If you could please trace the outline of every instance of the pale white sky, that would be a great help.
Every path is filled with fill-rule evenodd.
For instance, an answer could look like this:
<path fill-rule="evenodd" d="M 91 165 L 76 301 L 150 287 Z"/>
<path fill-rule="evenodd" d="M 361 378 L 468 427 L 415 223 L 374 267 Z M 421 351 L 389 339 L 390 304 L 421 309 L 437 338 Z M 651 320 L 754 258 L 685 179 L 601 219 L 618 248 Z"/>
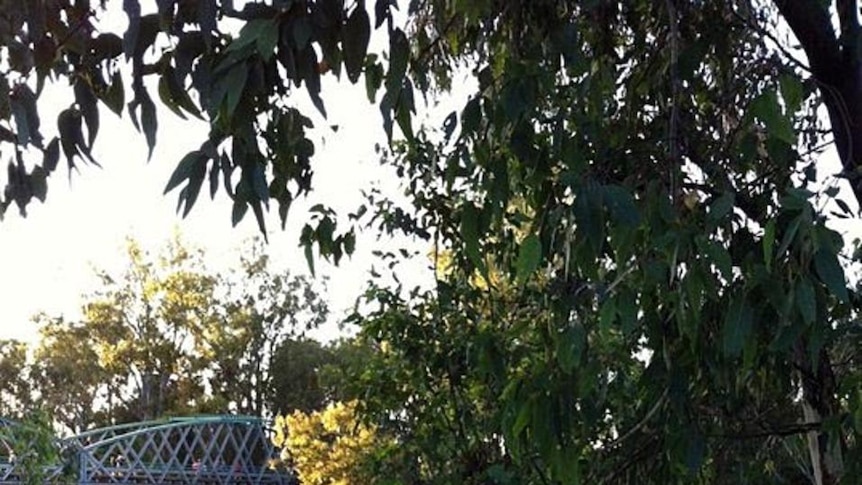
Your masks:
<path fill-rule="evenodd" d="M 101 106 L 101 128 L 93 155 L 104 167 L 83 166 L 69 181 L 65 168 L 60 168 L 49 183 L 47 203 L 32 203 L 26 220 L 17 216 L 17 208 L 11 206 L 0 226 L 0 338 L 35 339 L 36 329 L 29 319 L 38 312 L 77 316 L 83 295 L 96 288 L 93 267 L 122 270 L 125 237 L 132 236 L 149 249 L 158 249 L 179 226 L 185 241 L 206 249 L 208 264 L 218 268 L 237 261 L 237 248 L 258 232 L 251 210 L 235 229 L 230 225 L 231 202 L 224 192 L 211 201 L 205 183 L 194 209 L 185 221 L 175 212 L 178 190 L 162 196 L 165 185 L 180 158 L 206 138 L 207 124 L 198 120 L 184 121 L 160 107 L 158 141 L 151 161 L 147 163 L 145 137 L 135 132 L 126 112 L 122 120 Z M 325 121 L 313 108 L 304 88 L 294 91 L 292 102 L 315 121 L 314 191 L 310 198 L 294 202 L 286 231 L 281 230 L 275 205 L 268 216 L 269 242 L 268 251 L 276 268 L 287 268 L 297 274 L 309 274 L 305 257 L 298 245 L 299 230 L 307 220 L 307 209 L 318 202 L 335 208 L 346 224 L 346 214 L 363 201 L 360 191 L 378 183 L 384 192 L 397 197 L 399 190 L 395 174 L 380 166 L 374 143 L 386 144 L 378 108 L 369 104 L 363 81 L 354 86 L 324 75 L 322 92 L 328 115 Z M 327 297 L 331 311 L 330 321 L 317 336 L 330 339 L 337 334 L 337 324 L 363 289 L 374 260 L 370 253 L 384 245 L 389 249 L 408 247 L 426 254 L 428 245 L 414 241 L 379 240 L 373 232 L 358 238 L 356 253 L 337 268 L 318 260 L 316 264 L 317 275 L 329 277 Z M 46 139 L 56 133 L 56 114 L 70 102 L 71 88 L 60 89 L 61 97 L 47 92 L 39 107 Z M 475 82 L 466 76 L 456 94 L 417 115 L 417 119 L 431 118 L 438 125 L 452 110 L 460 108 Z M 428 258 L 420 257 L 402 264 L 399 277 L 406 287 L 432 284 L 433 276 Z M 117 3 L 101 14 L 100 24 L 115 32 L 124 31 L 127 21 Z M 382 52 L 385 36 L 373 30 L 369 52 Z M 395 16 L 400 23 L 406 20 L 402 11 Z M 0 168 L 5 169 L 7 159 L 0 157 Z M 154 85 L 150 94 L 156 98 Z"/>
<path fill-rule="evenodd" d="M 183 221 L 176 212 L 177 191 L 162 196 L 163 189 L 179 158 L 205 140 L 206 124 L 199 121 L 185 122 L 166 110 L 160 110 L 158 143 L 152 160 L 147 164 L 145 139 L 135 132 L 127 116 L 122 120 L 102 108 L 102 125 L 94 154 L 104 167 L 85 166 L 69 181 L 63 165 L 50 181 L 47 203 L 31 203 L 27 219 L 19 218 L 16 208 L 11 206 L 0 228 L 0 338 L 33 339 L 35 329 L 29 318 L 40 311 L 56 314 L 77 315 L 82 294 L 97 288 L 92 268 L 122 269 L 124 238 L 131 235 L 153 250 L 167 241 L 177 226 L 187 241 L 206 249 L 208 262 L 218 267 L 237 260 L 236 248 L 258 231 L 251 210 L 235 229 L 230 223 L 231 203 L 223 192 L 212 202 L 205 186 L 191 214 Z M 268 250 L 277 267 L 308 275 L 306 262 L 298 243 L 298 232 L 307 218 L 306 209 L 316 202 L 328 203 L 344 215 L 362 201 L 360 190 L 379 180 L 389 191 L 396 190 L 394 176 L 380 166 L 374 151 L 374 142 L 384 140 L 378 111 L 368 103 L 363 86 L 330 83 L 324 87 L 329 118 L 324 121 L 318 117 L 313 138 L 316 144 L 314 193 L 309 200 L 294 203 L 286 232 L 281 230 L 275 209 L 269 215 L 270 242 Z M 372 234 L 358 240 L 356 255 L 336 268 L 318 261 L 318 275 L 329 275 L 328 296 L 334 316 L 323 337 L 332 337 L 335 321 L 351 307 L 362 286 L 372 262 L 370 253 L 378 243 Z M 405 273 L 407 281 L 429 282 L 428 260 L 419 257 Z M 42 110 L 45 135 L 54 131 L 53 105 Z M 303 108 L 309 105 L 304 89 L 295 94 Z M 327 126 L 340 126 L 336 134 Z"/>

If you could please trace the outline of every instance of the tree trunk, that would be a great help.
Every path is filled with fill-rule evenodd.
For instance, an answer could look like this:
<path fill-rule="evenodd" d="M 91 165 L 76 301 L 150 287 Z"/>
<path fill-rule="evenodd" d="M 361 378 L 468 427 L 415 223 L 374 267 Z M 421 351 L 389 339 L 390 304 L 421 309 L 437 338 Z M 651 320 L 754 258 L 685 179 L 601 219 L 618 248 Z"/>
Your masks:
<path fill-rule="evenodd" d="M 843 168 L 843 175 L 849 182 L 858 203 L 862 208 L 862 64 L 859 53 L 860 26 L 858 1 L 854 0 L 835 0 L 839 23 L 837 28 L 833 23 L 829 6 L 818 0 L 774 0 L 776 7 L 803 47 L 829 117 L 833 137 Z M 802 376 L 803 414 L 807 423 L 821 423 L 837 414 L 839 408 L 836 392 L 836 384 L 829 356 L 825 350 L 821 351 L 816 365 L 810 360 L 805 339 L 797 343 L 794 361 Z M 829 436 L 822 429 L 808 434 L 810 456 L 815 482 L 819 485 L 830 485 L 839 482 L 843 475 L 842 442 L 840 438 L 830 442 Z"/>

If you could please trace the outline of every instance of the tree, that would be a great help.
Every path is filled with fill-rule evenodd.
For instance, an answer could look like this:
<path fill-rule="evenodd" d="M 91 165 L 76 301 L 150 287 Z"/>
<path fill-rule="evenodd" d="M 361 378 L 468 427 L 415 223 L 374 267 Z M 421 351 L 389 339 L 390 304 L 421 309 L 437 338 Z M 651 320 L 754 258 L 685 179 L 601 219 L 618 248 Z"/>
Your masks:
<path fill-rule="evenodd" d="M 100 363 L 112 380 L 108 393 L 109 406 L 115 402 L 123 404 L 134 420 L 150 419 L 162 415 L 175 406 L 183 405 L 204 393 L 203 364 L 194 353 L 195 343 L 213 317 L 215 279 L 201 271 L 200 255 L 186 248 L 175 238 L 159 258 L 150 257 L 135 241 L 129 240 L 127 251 L 130 267 L 118 278 L 104 272 L 99 275 L 104 285 L 84 306 L 84 326 L 92 341 Z"/>
<path fill-rule="evenodd" d="M 85 299 L 82 318 L 75 322 L 62 317 L 37 316 L 41 338 L 30 363 L 23 347 L 19 351 L 21 373 L 8 373 L 10 394 L 18 388 L 12 386 L 12 379 L 22 379 L 20 389 L 31 390 L 55 422 L 73 433 L 95 426 L 178 414 L 230 412 L 266 416 L 274 414 L 276 371 L 274 364 L 276 350 L 288 336 L 299 335 L 327 319 L 327 309 L 317 292 L 318 286 L 289 273 L 274 271 L 257 242 L 253 246 L 257 249 L 240 262 L 240 269 L 222 273 L 208 272 L 198 251 L 187 247 L 177 235 L 160 253 L 152 254 L 130 239 L 127 246 L 128 266 L 120 275 L 99 271 L 103 287 Z"/>
<path fill-rule="evenodd" d="M 372 479 L 363 467 L 363 457 L 386 445 L 376 434 L 375 429 L 359 422 L 355 414 L 356 402 L 342 403 L 331 403 L 323 410 L 307 413 L 298 410 L 289 415 L 277 417 L 275 444 L 282 448 L 282 459 L 296 470 L 301 483 L 309 485 L 349 485 L 367 483 Z"/>
<path fill-rule="evenodd" d="M 27 354 L 28 348 L 25 343 L 14 340 L 1 340 L 0 345 L 0 417 L 13 418 L 22 416 L 31 400 L 28 383 L 27 366 Z"/>
<path fill-rule="evenodd" d="M 262 243 L 258 240 L 247 254 L 241 258 L 239 271 L 220 277 L 223 290 L 217 310 L 217 317 L 212 323 L 202 341 L 202 354 L 215 375 L 212 381 L 213 393 L 235 403 L 235 410 L 242 413 L 261 415 L 285 411 L 289 398 L 282 393 L 286 382 L 301 376 L 305 369 L 298 371 L 284 359 L 285 353 L 295 343 L 301 347 L 301 354 L 291 355 L 314 362 L 319 361 L 318 344 L 301 337 L 305 332 L 318 327 L 329 317 L 328 306 L 318 293 L 318 286 L 302 276 L 292 275 L 288 272 L 274 272 L 270 266 L 269 258 L 263 251 Z"/>
<path fill-rule="evenodd" d="M 297 411 L 308 413 L 322 410 L 330 399 L 322 376 L 325 367 L 334 363 L 335 357 L 333 349 L 328 348 L 313 339 L 287 339 L 276 349 L 272 359 L 272 391 L 270 408 L 278 415 L 287 415 Z"/>
<path fill-rule="evenodd" d="M 179 188 L 183 211 L 190 211 L 206 178 L 214 192 L 222 181 L 234 201 L 233 220 L 240 221 L 250 206 L 262 228 L 264 207 L 274 198 L 283 221 L 293 199 L 311 191 L 313 145 L 305 135 L 311 121 L 290 104 L 291 85 L 304 87 L 322 113 L 321 75 L 345 73 L 352 83 L 363 77 L 391 142 L 383 157 L 403 179 L 407 204 L 373 194 L 351 222 L 429 240 L 438 254 L 451 253 L 453 272 L 432 292 L 410 301 L 398 287 L 370 292 L 381 310 L 356 319 L 372 342 L 379 324 L 396 325 L 402 337 L 390 342 L 419 368 L 442 369 L 440 350 L 452 334 L 469 353 L 466 382 L 445 383 L 454 389 L 488 389 L 500 405 L 470 431 L 478 442 L 494 440 L 515 481 L 526 483 L 627 481 L 666 483 L 787 480 L 830 484 L 857 474 L 859 459 L 858 292 L 848 287 L 844 268 L 852 252 L 828 222 L 854 215 L 838 189 L 849 179 L 858 203 L 860 87 L 858 2 L 768 1 L 696 2 L 683 0 L 611 2 L 537 1 L 409 2 L 405 26 L 393 16 L 394 0 L 374 1 L 374 27 L 388 36 L 387 56 L 366 52 L 371 29 L 370 3 L 333 0 L 248 3 L 238 12 L 230 2 L 158 2 L 155 13 L 144 12 L 136 0 L 122 3 L 130 23 L 123 37 L 91 28 L 95 15 L 118 2 L 3 3 L 9 28 L 0 32 L 0 43 L 10 54 L 8 109 L 0 109 L 3 140 L 14 148 L 3 204 L 17 203 L 22 212 L 32 197 L 42 198 L 62 148 L 69 164 L 88 157 L 98 127 L 97 100 L 122 112 L 124 79 L 115 60 L 124 54 L 132 65 L 129 111 L 152 147 L 156 133 L 156 112 L 147 79 L 158 78 L 163 105 L 208 119 L 210 138 L 180 161 L 166 188 Z M 299 238 L 313 262 L 313 249 L 336 262 L 354 248 L 353 226 L 344 232 L 330 209 L 317 206 Z M 51 75 L 71 81 L 76 102 L 58 117 L 59 138 L 42 139 L 37 108 L 40 81 Z M 418 99 L 435 99 L 450 88 L 461 67 L 477 82 L 463 106 L 438 125 L 413 123 Z M 402 412 L 441 380 L 415 375 L 400 401 L 381 401 L 378 411 Z M 844 167 L 836 178 L 819 160 L 831 134 Z M 482 331 L 464 335 L 449 327 L 462 312 L 485 324 Z M 784 20 L 804 48 L 808 64 L 798 60 L 780 22 Z M 816 110 L 825 104 L 831 127 L 822 127 Z"/>
<path fill-rule="evenodd" d="M 96 342 L 87 327 L 79 323 L 70 323 L 61 318 L 51 318 L 46 315 L 38 315 L 35 320 L 40 326 L 40 339 L 30 369 L 29 384 L 39 392 L 39 400 L 41 407 L 58 424 L 63 428 L 74 433 L 79 433 L 84 431 L 97 421 L 98 399 L 104 397 L 101 393 L 110 376 L 100 364 L 96 349 Z"/>

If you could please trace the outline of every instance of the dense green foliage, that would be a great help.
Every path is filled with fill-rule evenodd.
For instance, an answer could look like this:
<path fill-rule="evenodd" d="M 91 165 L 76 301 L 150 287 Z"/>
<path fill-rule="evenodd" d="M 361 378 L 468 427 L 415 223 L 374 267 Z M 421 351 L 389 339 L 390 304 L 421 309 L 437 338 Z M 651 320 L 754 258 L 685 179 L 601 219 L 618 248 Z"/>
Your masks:
<path fill-rule="evenodd" d="M 131 240 L 128 247 L 129 267 L 119 276 L 101 272 L 102 289 L 84 300 L 81 319 L 40 315 L 34 320 L 40 327 L 40 339 L 28 360 L 26 345 L 12 341 L 0 341 L 0 363 L 7 386 L 0 398 L 4 418 L 24 418 L 37 407 L 43 409 L 64 432 L 80 432 L 94 427 L 175 415 L 230 412 L 261 416 L 294 409 L 292 401 L 282 401 L 285 388 L 293 389 L 296 399 L 307 393 L 302 409 L 320 409 L 329 401 L 314 374 L 327 363 L 312 357 L 312 349 L 330 355 L 331 350 L 310 343 L 299 336 L 326 321 L 328 309 L 309 280 L 273 270 L 259 247 L 240 263 L 240 269 L 222 273 L 207 272 L 196 251 L 188 249 L 177 238 L 158 255 L 151 254 Z M 305 360 L 286 355 L 299 347 L 310 357 Z"/>
<path fill-rule="evenodd" d="M 382 478 L 407 483 L 833 483 L 858 477 L 862 426 L 859 360 L 858 293 L 844 274 L 856 257 L 831 222 L 855 217 L 850 202 L 839 197 L 846 178 L 857 197 L 862 156 L 862 79 L 858 1 L 625 1 L 409 1 L 278 0 L 242 4 L 217 0 L 137 2 L 0 1 L 0 46 L 9 62 L 0 82 L 0 140 L 11 156 L 2 207 L 16 202 L 22 212 L 33 197 L 43 198 L 62 151 L 69 165 L 88 158 L 99 127 L 98 100 L 116 112 L 128 111 L 152 147 L 158 133 L 153 92 L 175 113 L 203 117 L 210 126 L 210 137 L 180 161 L 166 188 L 178 190 L 184 214 L 192 208 L 205 181 L 213 194 L 222 185 L 234 202 L 234 223 L 250 208 L 261 226 L 270 200 L 285 220 L 291 202 L 311 190 L 314 147 L 306 135 L 311 123 L 291 97 L 301 87 L 325 114 L 324 74 L 364 81 L 390 142 L 382 157 L 402 179 L 408 202 L 403 207 L 375 192 L 347 221 L 429 241 L 438 271 L 437 286 L 429 291 L 373 286 L 366 293 L 372 309 L 356 316 L 360 347 L 374 350 L 354 371 L 361 412 L 401 445 L 377 456 Z M 355 247 L 354 227 L 338 230 L 339 214 L 318 205 L 300 235 L 311 264 L 315 252 L 336 262 Z M 48 77 L 70 82 L 75 101 L 58 116 L 58 138 L 44 139 L 38 113 L 38 94 Z M 421 101 L 441 99 L 457 82 L 468 102 L 437 126 L 413 120 Z M 94 29 L 103 10 L 123 8 L 129 28 L 121 35 Z M 824 167 L 820 156 L 833 139 L 844 169 L 837 175 Z M 372 27 L 386 36 L 386 53 L 367 53 Z M 801 59 L 781 22 L 786 22 L 808 56 Z M 823 127 L 816 109 L 825 105 L 829 124 Z M 122 57 L 130 62 L 131 78 L 124 76 Z M 384 253 L 392 266 L 400 256 Z"/>

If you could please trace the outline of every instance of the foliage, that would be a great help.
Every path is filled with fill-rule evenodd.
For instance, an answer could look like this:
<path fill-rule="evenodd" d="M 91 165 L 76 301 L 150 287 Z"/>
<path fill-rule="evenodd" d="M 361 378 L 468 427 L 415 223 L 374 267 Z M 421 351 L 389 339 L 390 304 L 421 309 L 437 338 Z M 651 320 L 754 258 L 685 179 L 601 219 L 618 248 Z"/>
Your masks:
<path fill-rule="evenodd" d="M 0 428 L 0 441 L 10 446 L 12 455 L 9 457 L 15 468 L 15 475 L 22 477 L 24 485 L 64 484 L 76 481 L 66 454 L 60 447 L 54 436 L 49 415 L 39 410 L 30 410 L 21 422 Z"/>
<path fill-rule="evenodd" d="M 39 315 L 35 320 L 40 326 L 40 340 L 29 362 L 24 345 L 8 342 L 2 363 L 9 371 L 7 393 L 0 402 L 4 408 L 14 412 L 22 403 L 39 402 L 55 423 L 66 431 L 79 432 L 100 425 L 180 414 L 232 412 L 265 416 L 279 409 L 275 384 L 307 374 L 305 370 L 276 365 L 277 349 L 327 318 L 327 308 L 309 280 L 272 269 L 259 244 L 237 270 L 220 273 L 208 272 L 196 250 L 187 248 L 177 236 L 157 256 L 146 251 L 134 241 L 128 241 L 128 267 L 118 275 L 100 271 L 102 288 L 85 299 L 81 320 Z"/>
<path fill-rule="evenodd" d="M 437 483 L 705 483 L 774 481 L 832 483 L 855 470 L 859 430 L 849 417 L 858 414 L 854 377 L 835 361 L 856 361 L 839 342 L 857 334 L 857 295 L 847 288 L 841 261 L 848 253 L 839 234 L 826 225 L 828 203 L 837 206 L 836 218 L 851 216 L 834 180 L 822 175 L 814 85 L 805 83 L 786 54 L 763 46 L 773 11 L 768 5 L 737 3 L 649 2 L 601 2 L 591 6 L 567 2 L 517 2 L 462 5 L 430 1 L 410 12 L 419 54 L 410 61 L 415 82 L 444 89 L 457 65 L 468 62 L 479 85 L 461 111 L 450 114 L 439 129 L 427 125 L 394 147 L 386 161 L 401 174 L 412 205 L 407 222 L 376 216 L 384 230 L 433 237 L 435 259 L 450 259 L 433 292 L 405 295 L 400 289 L 372 288 L 367 299 L 382 309 L 358 318 L 363 338 L 382 348 L 374 364 L 359 372 L 368 391 L 367 410 L 371 418 L 396 430 L 408 457 L 400 466 L 409 479 Z"/>
<path fill-rule="evenodd" d="M 62 317 L 52 319 L 45 315 L 40 315 L 35 320 L 40 326 L 40 338 L 31 367 L 31 384 L 39 393 L 39 399 L 51 412 L 51 418 L 63 427 L 74 432 L 83 432 L 94 422 L 100 389 L 110 378 L 110 373 L 99 363 L 99 356 L 95 349 L 97 339 L 85 325 L 66 322 Z"/>
<path fill-rule="evenodd" d="M 322 410 L 330 399 L 321 375 L 325 367 L 333 364 L 335 357 L 334 351 L 314 340 L 301 338 L 302 339 L 287 339 L 276 349 L 272 359 L 272 382 L 273 388 L 271 408 L 275 414 L 284 415 L 292 414 L 295 410 L 305 413 Z"/>
<path fill-rule="evenodd" d="M 0 345 L 0 415 L 13 418 L 23 415 L 30 401 L 28 396 L 27 353 L 27 344 L 13 340 L 1 340 Z"/>
<path fill-rule="evenodd" d="M 201 358 L 213 368 L 215 377 L 211 380 L 214 394 L 223 398 L 226 402 L 235 401 L 238 412 L 256 415 L 275 413 L 282 404 L 279 400 L 278 386 L 285 381 L 300 378 L 304 373 L 303 369 L 285 368 L 278 361 L 281 349 L 300 339 L 304 332 L 316 328 L 327 320 L 329 311 L 326 303 L 317 292 L 318 285 L 303 276 L 292 275 L 288 272 L 274 272 L 260 242 L 253 244 L 249 252 L 241 257 L 239 271 L 218 278 L 224 294 L 218 297 L 221 302 L 213 307 L 218 317 L 207 329 Z"/>
<path fill-rule="evenodd" d="M 372 483 L 362 467 L 363 457 L 384 444 L 373 428 L 359 422 L 356 417 L 356 402 L 337 402 L 329 405 L 323 410 L 306 413 L 296 409 L 292 414 L 276 417 L 275 445 L 282 448 L 282 458 L 296 470 L 302 483 L 308 485 L 344 485 Z"/>
<path fill-rule="evenodd" d="M 210 137 L 180 161 L 166 188 L 177 189 L 184 214 L 192 208 L 206 179 L 213 194 L 224 184 L 236 223 L 251 209 L 263 231 L 263 211 L 273 199 L 284 222 L 292 200 L 311 191 L 313 145 L 306 136 L 312 121 L 293 105 L 294 89 L 304 87 L 316 108 L 325 114 L 320 77 L 344 72 L 351 83 L 363 78 L 391 143 L 382 156 L 401 178 L 408 202 L 397 202 L 372 191 L 345 231 L 327 206 L 315 206 L 299 237 L 312 264 L 315 250 L 336 262 L 355 247 L 355 224 L 423 239 L 451 261 L 431 292 L 371 286 L 366 298 L 375 305 L 352 320 L 361 327 L 360 339 L 376 351 L 361 376 L 365 418 L 391 428 L 403 452 L 405 481 L 549 483 L 836 482 L 858 475 L 860 430 L 858 290 L 847 284 L 847 269 L 857 258 L 831 223 L 855 216 L 840 192 L 846 181 L 861 200 L 858 170 L 862 160 L 859 4 L 855 1 L 536 1 L 409 1 L 405 25 L 392 12 L 405 2 L 375 0 L 373 24 L 388 40 L 386 56 L 368 52 L 372 2 L 338 0 L 249 2 L 240 11 L 227 1 L 156 2 L 156 11 L 144 11 L 136 0 L 122 2 L 129 26 L 122 37 L 93 28 L 102 12 L 120 2 L 46 2 L 0 2 L 0 45 L 10 62 L 0 81 L 0 141 L 13 150 L 1 207 L 43 198 L 62 151 L 70 165 L 87 160 L 99 126 L 97 99 L 118 113 L 127 110 L 152 147 L 158 126 L 149 78 L 157 78 L 161 103 L 182 115 L 202 116 L 210 125 Z M 50 76 L 70 82 L 76 101 L 58 117 L 58 137 L 44 139 L 37 108 L 42 82 Z M 417 101 L 437 101 L 456 84 L 467 102 L 441 122 L 414 123 Z M 828 138 L 831 133 L 844 169 L 836 178 L 819 162 Z M 152 370 L 160 366 L 140 356 L 129 340 L 115 361 Z M 164 307 L 187 316 L 188 332 L 204 318 L 177 300 Z M 807 65 L 799 60 L 780 23 L 784 20 L 807 54 Z M 179 278 L 205 297 L 206 280 Z M 131 82 L 123 77 L 119 57 L 131 62 Z M 816 110 L 824 104 L 831 129 L 822 126 Z M 387 264 L 397 265 L 398 254 L 382 252 Z M 125 85 L 131 85 L 132 101 L 125 107 Z M 162 347 L 174 359 L 186 351 Z"/>

